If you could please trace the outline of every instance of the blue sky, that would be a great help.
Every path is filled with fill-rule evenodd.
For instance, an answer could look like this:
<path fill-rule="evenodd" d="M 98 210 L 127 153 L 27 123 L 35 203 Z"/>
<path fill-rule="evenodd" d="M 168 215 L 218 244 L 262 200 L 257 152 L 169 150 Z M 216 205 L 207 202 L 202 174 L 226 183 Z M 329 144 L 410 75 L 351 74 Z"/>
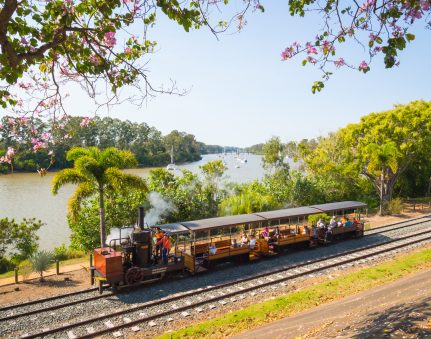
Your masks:
<path fill-rule="evenodd" d="M 280 52 L 294 40 L 304 42 L 313 38 L 319 30 L 319 21 L 317 17 L 293 18 L 288 14 L 287 1 L 264 2 L 266 11 L 248 15 L 248 24 L 241 33 L 221 36 L 219 41 L 206 29 L 186 33 L 180 26 L 160 16 L 157 25 L 150 32 L 150 38 L 158 42 L 158 52 L 153 55 L 149 64 L 150 80 L 156 85 L 175 80 L 179 89 L 190 89 L 189 94 L 184 97 L 161 95 L 150 101 L 140 109 L 128 104 L 117 107 L 111 111 L 110 116 L 140 122 L 146 122 L 167 134 L 173 128 L 195 134 L 198 140 L 211 144 L 246 146 L 264 141 L 275 135 L 286 141 L 320 136 L 352 122 L 357 122 L 361 116 L 374 112 L 389 109 L 395 104 L 404 103 L 418 99 L 431 100 L 431 68 L 428 60 L 431 54 L 430 33 L 420 21 L 411 32 L 416 34 L 416 39 L 401 55 L 401 66 L 387 71 L 380 59 L 375 59 L 371 65 L 372 71 L 365 75 L 357 71 L 347 69 L 337 71 L 321 93 L 313 95 L 310 88 L 314 80 L 319 80 L 321 75 L 318 69 L 310 66 L 302 68 L 300 58 L 287 62 L 280 62 Z M 342 56 L 357 64 L 368 57 L 361 47 L 352 43 L 347 46 Z M 77 114 L 85 114 L 86 106 L 85 102 L 73 99 L 72 91 L 73 111 Z"/>

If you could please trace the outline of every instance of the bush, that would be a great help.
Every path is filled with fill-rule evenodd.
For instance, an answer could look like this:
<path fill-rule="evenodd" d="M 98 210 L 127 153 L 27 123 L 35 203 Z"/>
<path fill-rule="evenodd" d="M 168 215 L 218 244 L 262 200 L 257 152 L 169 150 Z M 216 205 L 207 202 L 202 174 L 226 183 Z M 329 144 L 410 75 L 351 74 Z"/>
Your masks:
<path fill-rule="evenodd" d="M 47 270 L 50 266 L 54 257 L 53 253 L 46 251 L 42 250 L 34 254 L 30 259 L 30 260 L 32 267 L 33 272 L 38 272 L 40 276 L 40 282 L 44 281 L 43 272 Z"/>
<path fill-rule="evenodd" d="M 310 225 L 317 225 L 317 221 L 320 219 L 325 222 L 329 222 L 330 220 L 330 216 L 329 216 L 325 213 L 320 213 L 322 214 L 318 214 L 310 215 L 308 217 L 308 221 Z"/>
<path fill-rule="evenodd" d="M 5 257 L 0 257 L 0 274 L 13 270 L 15 268 L 15 264 Z"/>
<path fill-rule="evenodd" d="M 401 213 L 403 209 L 403 205 L 402 200 L 401 198 L 394 198 L 396 199 L 392 199 L 387 205 L 387 210 L 388 214 L 399 214 Z"/>
<path fill-rule="evenodd" d="M 54 259 L 62 261 L 63 260 L 78 258 L 85 256 L 85 254 L 83 251 L 72 249 L 64 244 L 61 245 L 61 246 L 54 248 L 53 255 L 54 253 Z"/>
<path fill-rule="evenodd" d="M 57 260 L 64 260 L 68 259 L 68 249 L 65 244 L 60 245 L 62 246 L 56 247 L 55 247 L 53 251 L 54 257 Z"/>

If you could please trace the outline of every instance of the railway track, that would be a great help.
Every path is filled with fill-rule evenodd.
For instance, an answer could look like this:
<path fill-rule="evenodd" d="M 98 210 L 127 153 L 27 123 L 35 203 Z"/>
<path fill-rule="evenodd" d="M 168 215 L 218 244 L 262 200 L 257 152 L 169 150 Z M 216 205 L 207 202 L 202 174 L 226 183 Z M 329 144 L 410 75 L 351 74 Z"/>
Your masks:
<path fill-rule="evenodd" d="M 23 303 L 15 305 L 10 305 L 0 308 L 0 321 L 10 320 L 21 317 L 54 310 L 100 299 L 109 297 L 113 295 L 113 293 L 106 293 L 100 296 L 97 292 L 97 288 L 88 289 L 60 295 L 47 298 Z M 431 220 L 429 217 L 426 216 L 406 221 L 382 226 L 373 229 L 367 232 L 367 236 L 373 235 L 377 233 L 385 233 L 404 228 L 420 225 Z"/>
<path fill-rule="evenodd" d="M 55 328 L 39 328 L 38 332 L 28 334 L 27 338 L 32 338 L 52 335 L 71 338 L 95 336 L 118 330 L 125 327 L 134 327 L 139 323 L 146 323 L 150 328 L 155 319 L 166 317 L 165 321 L 171 321 L 166 316 L 188 317 L 193 312 L 198 313 L 203 311 L 203 307 L 209 309 L 231 302 L 236 298 L 241 299 L 247 293 L 257 290 L 283 283 L 286 281 L 317 272 L 322 272 L 354 262 L 360 263 L 380 255 L 385 256 L 397 250 L 431 241 L 431 225 L 424 230 L 382 243 L 361 248 L 319 259 L 285 267 L 277 270 L 245 278 L 219 285 L 186 292 L 158 300 L 147 302 L 113 313 L 90 319 L 78 320 L 74 323 L 62 325 Z M 422 221 L 415 224 L 410 223 L 404 227 L 423 224 Z M 13 319 L 2 318 L 3 321 L 9 321 Z M 109 298 L 107 294 L 102 297 Z M 388 232 L 394 229 L 383 231 Z"/>
<path fill-rule="evenodd" d="M 101 299 L 105 299 L 115 294 L 111 292 L 100 295 L 97 288 L 91 288 L 83 290 L 55 296 L 47 298 L 23 303 L 15 305 L 10 305 L 0 308 L 0 321 L 10 320 L 26 316 L 34 315 L 39 313 L 51 311 L 84 303 Z M 381 234 L 409 227 L 420 225 L 425 223 L 431 221 L 430 216 L 424 216 L 414 219 L 410 219 L 406 221 L 380 226 L 367 231 L 365 236 L 370 236 L 378 233 Z"/>

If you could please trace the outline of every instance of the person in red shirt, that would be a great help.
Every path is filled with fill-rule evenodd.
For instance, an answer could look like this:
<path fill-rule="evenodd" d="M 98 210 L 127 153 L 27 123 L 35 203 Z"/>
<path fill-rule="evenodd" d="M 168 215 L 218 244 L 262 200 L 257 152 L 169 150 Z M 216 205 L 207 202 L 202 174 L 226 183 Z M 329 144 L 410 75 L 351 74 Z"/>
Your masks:
<path fill-rule="evenodd" d="M 162 245 L 157 245 L 162 238 L 163 238 L 164 234 L 164 232 L 158 227 L 156 232 L 155 235 L 156 240 L 155 253 L 155 257 L 158 258 L 160 252 L 160 256 L 162 253 Z"/>
<path fill-rule="evenodd" d="M 166 232 L 163 237 L 163 238 L 159 240 L 156 244 L 156 246 L 159 245 L 163 246 L 162 247 L 162 253 L 163 263 L 166 264 L 168 263 L 168 257 L 170 250 L 170 245 L 169 232 Z"/>

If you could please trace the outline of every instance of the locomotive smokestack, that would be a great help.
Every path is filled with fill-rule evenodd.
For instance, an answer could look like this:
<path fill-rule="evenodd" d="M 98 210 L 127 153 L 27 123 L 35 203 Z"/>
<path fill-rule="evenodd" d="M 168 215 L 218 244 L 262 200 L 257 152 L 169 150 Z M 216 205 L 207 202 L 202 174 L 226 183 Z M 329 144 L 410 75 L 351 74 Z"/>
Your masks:
<path fill-rule="evenodd" d="M 138 218 L 138 226 L 141 230 L 144 229 L 144 222 L 145 214 L 145 210 L 143 205 L 141 205 L 140 207 L 139 205 Z"/>

